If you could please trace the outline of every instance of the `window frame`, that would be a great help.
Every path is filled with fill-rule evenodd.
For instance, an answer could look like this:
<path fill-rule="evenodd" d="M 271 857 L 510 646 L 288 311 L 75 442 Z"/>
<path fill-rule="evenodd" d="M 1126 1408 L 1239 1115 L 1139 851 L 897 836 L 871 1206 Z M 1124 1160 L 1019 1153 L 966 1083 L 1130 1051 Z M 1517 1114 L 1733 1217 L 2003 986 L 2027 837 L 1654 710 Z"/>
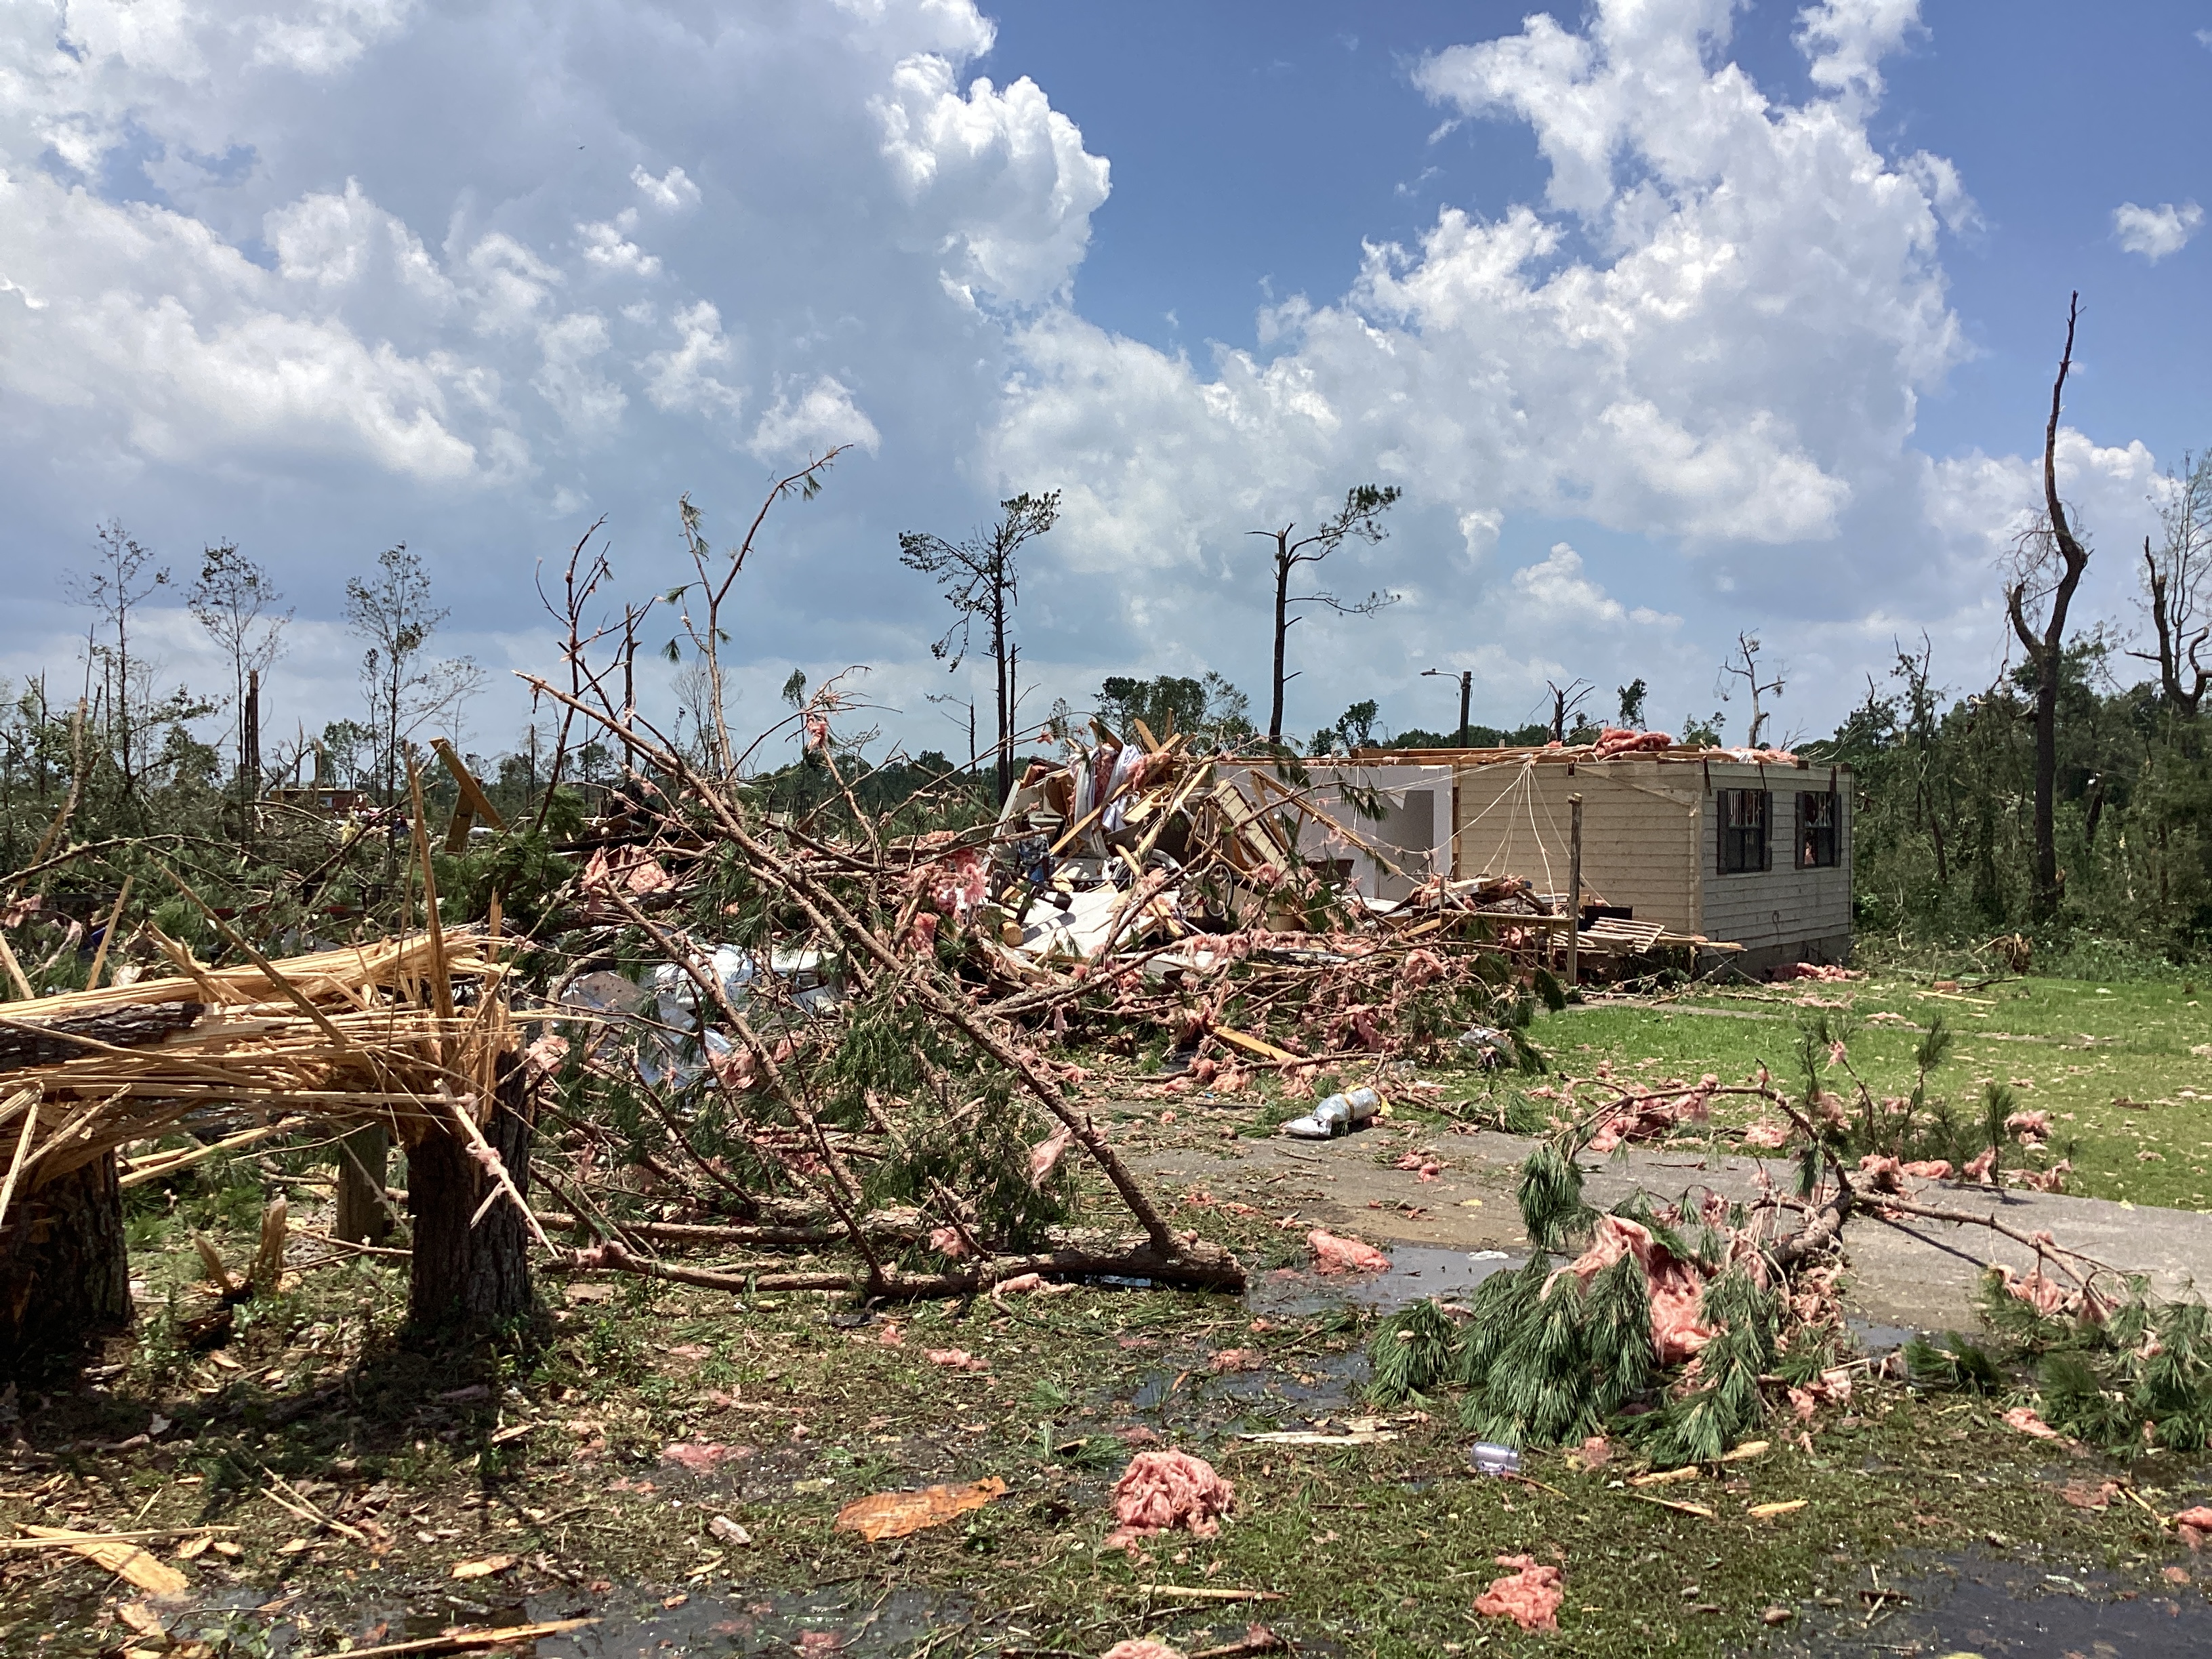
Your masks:
<path fill-rule="evenodd" d="M 1724 788 L 1717 792 L 1717 874 L 1723 876 L 1768 872 L 1772 869 L 1773 791 L 1756 788 Z M 1757 825 L 1730 822 L 1731 803 L 1747 803 L 1755 799 L 1759 803 Z"/>
<path fill-rule="evenodd" d="M 1797 793 L 1797 820 L 1794 839 L 1796 850 L 1796 868 L 1802 869 L 1840 868 L 1842 847 L 1841 830 L 1842 806 L 1839 791 L 1829 790 Z M 1826 823 L 1811 823 L 1809 815 L 1816 802 L 1827 802 Z M 1808 828 L 1825 839 L 1826 858 L 1818 855 L 1822 847 L 1808 838 Z"/>

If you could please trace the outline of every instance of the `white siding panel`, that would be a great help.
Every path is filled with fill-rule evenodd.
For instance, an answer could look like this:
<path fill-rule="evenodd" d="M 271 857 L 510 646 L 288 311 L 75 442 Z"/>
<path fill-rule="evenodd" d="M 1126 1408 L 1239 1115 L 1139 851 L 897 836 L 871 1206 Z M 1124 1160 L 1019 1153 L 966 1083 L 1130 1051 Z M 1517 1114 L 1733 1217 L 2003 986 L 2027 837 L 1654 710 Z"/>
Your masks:
<path fill-rule="evenodd" d="M 1638 919 L 1761 951 L 1848 938 L 1851 926 L 1851 789 L 1849 770 L 1838 768 L 1839 865 L 1801 872 L 1794 865 L 1797 793 L 1826 792 L 1831 769 L 1741 763 L 1634 759 L 1574 765 L 1501 761 L 1458 769 L 1455 874 L 1525 877 L 1543 891 L 1564 891 L 1568 866 L 1569 795 L 1584 797 L 1583 874 L 1586 889 L 1609 903 L 1631 907 Z M 1718 873 L 1717 793 L 1725 788 L 1765 788 L 1773 794 L 1771 870 L 1724 876 Z"/>
<path fill-rule="evenodd" d="M 1783 950 L 1802 944 L 1848 937 L 1851 930 L 1851 794 L 1849 771 L 1838 769 L 1835 786 L 1840 811 L 1838 866 L 1802 871 L 1795 867 L 1798 793 L 1826 793 L 1830 772 L 1824 767 L 1805 769 L 1715 763 L 1710 768 L 1713 793 L 1705 797 L 1700 823 L 1698 930 L 1713 939 L 1736 942 L 1749 950 Z M 1718 869 L 1717 792 L 1734 788 L 1763 788 L 1772 793 L 1773 820 L 1769 828 L 1773 866 L 1769 871 L 1723 874 Z"/>
<path fill-rule="evenodd" d="M 1631 907 L 1637 919 L 1659 921 L 1673 930 L 1688 930 L 1693 923 L 1697 884 L 1693 843 L 1700 823 L 1700 801 L 1695 792 L 1650 761 L 1619 761 L 1567 766 L 1506 762 L 1460 769 L 1459 833 L 1454 867 L 1461 877 L 1521 875 L 1545 891 L 1564 892 L 1567 878 L 1571 794 L 1584 796 L 1583 879 L 1587 890 L 1607 903 Z"/>

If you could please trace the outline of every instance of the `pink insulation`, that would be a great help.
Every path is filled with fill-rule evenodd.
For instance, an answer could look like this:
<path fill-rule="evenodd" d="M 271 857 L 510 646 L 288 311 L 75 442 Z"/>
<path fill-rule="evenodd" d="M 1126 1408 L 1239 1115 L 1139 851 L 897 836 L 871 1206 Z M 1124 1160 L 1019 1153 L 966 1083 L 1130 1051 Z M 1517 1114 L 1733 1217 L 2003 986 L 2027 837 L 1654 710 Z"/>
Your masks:
<path fill-rule="evenodd" d="M 978 849 L 963 847 L 931 867 L 929 877 L 930 899 L 941 914 L 961 916 L 981 906 L 988 898 L 988 866 Z"/>
<path fill-rule="evenodd" d="M 1623 755 L 1649 752 L 1663 752 L 1674 746 L 1674 739 L 1671 734 L 1656 731 L 1644 731 L 1630 728 L 1607 727 L 1602 729 L 1595 746 L 1594 759 L 1603 760 Z"/>
<path fill-rule="evenodd" d="M 1585 1284 L 1625 1255 L 1635 1255 L 1649 1279 L 1653 1341 L 1661 1365 L 1672 1365 L 1698 1352 L 1713 1334 L 1697 1317 L 1705 1279 L 1695 1265 L 1680 1261 L 1655 1240 L 1648 1229 L 1632 1220 L 1602 1214 L 1594 1227 L 1591 1247 L 1561 1272 L 1571 1273 Z"/>
<path fill-rule="evenodd" d="M 1207 1462 L 1179 1450 L 1140 1451 L 1112 1488 L 1118 1528 L 1104 1542 L 1103 1547 L 1130 1548 L 1141 1538 L 1178 1528 L 1207 1539 L 1218 1534 L 1220 1518 L 1234 1510 L 1234 1492 Z"/>
<path fill-rule="evenodd" d="M 1610 1152 L 1624 1140 L 1660 1139 L 1680 1126 L 1708 1121 L 1711 1091 L 1719 1084 L 1717 1077 L 1709 1074 L 1686 1092 L 1671 1097 L 1658 1094 L 1633 1095 L 1618 1103 L 1601 1119 L 1589 1144 L 1590 1152 Z"/>
<path fill-rule="evenodd" d="M 1390 1259 L 1380 1250 L 1355 1239 L 1342 1238 L 1318 1229 L 1308 1232 L 1307 1241 L 1315 1255 L 1316 1270 L 1324 1274 L 1378 1272 L 1389 1269 Z"/>
<path fill-rule="evenodd" d="M 1047 1139 L 1031 1146 L 1029 1154 L 1029 1180 L 1033 1188 L 1041 1187 L 1074 1139 L 1074 1130 L 1063 1125 Z"/>
<path fill-rule="evenodd" d="M 1895 1157 L 1869 1152 L 1859 1160 L 1859 1171 L 1875 1192 L 1902 1193 L 1903 1181 L 1899 1160 Z"/>
<path fill-rule="evenodd" d="M 987 1370 L 989 1364 L 963 1349 L 932 1349 L 926 1351 L 925 1357 L 930 1364 L 953 1370 Z"/>
<path fill-rule="evenodd" d="M 1772 976 L 1778 980 L 1808 980 L 1818 981 L 1844 981 L 1864 977 L 1863 973 L 1838 966 L 1804 963 L 1801 962 L 1777 969 Z"/>
<path fill-rule="evenodd" d="M 1522 1630 L 1557 1630 L 1557 1614 L 1564 1595 L 1563 1573 L 1558 1566 L 1537 1564 L 1529 1556 L 1497 1556 L 1498 1565 L 1515 1569 L 1511 1574 L 1494 1579 L 1486 1592 L 1475 1599 L 1473 1608 L 1480 1614 L 1511 1618 Z"/>

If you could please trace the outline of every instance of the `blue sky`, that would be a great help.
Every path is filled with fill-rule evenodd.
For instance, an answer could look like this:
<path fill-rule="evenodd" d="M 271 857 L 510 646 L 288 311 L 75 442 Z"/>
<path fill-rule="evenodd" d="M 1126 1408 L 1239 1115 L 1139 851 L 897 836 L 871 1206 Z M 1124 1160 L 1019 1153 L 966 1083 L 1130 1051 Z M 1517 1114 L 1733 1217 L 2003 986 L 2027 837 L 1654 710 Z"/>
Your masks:
<path fill-rule="evenodd" d="M 1263 699 L 1267 627 L 1246 529 L 1313 515 L 1360 478 L 1406 488 L 1392 539 L 1341 573 L 1407 596 L 1375 621 L 1302 623 L 1289 725 L 1306 732 L 1370 695 L 1393 728 L 1449 718 L 1426 667 L 1474 671 L 1478 719 L 1525 719 L 1551 678 L 1650 679 L 1657 723 L 1711 709 L 1721 653 L 1746 629 L 1790 665 L 1784 727 L 1823 732 L 1887 665 L 1892 637 L 1929 632 L 1950 684 L 1982 684 L 2002 653 L 1995 566 L 2026 507 L 2069 288 L 2086 304 L 2061 459 L 2100 550 L 2094 610 L 2132 626 L 2132 567 L 2159 474 L 2207 441 L 2204 202 L 2212 200 L 2212 59 L 2201 7 L 1927 3 L 1619 0 L 1525 23 L 1521 5 L 969 5 L 968 0 L 416 6 L 398 0 L 14 6 L 0 21 L 0 548 L 19 603 L 0 616 L 0 674 L 73 671 L 63 576 L 112 514 L 186 569 L 204 542 L 231 538 L 274 568 L 301 612 L 273 696 L 307 725 L 350 711 L 356 645 L 337 624 L 343 578 L 401 539 L 427 556 L 453 613 L 444 640 L 496 672 L 471 716 L 477 748 L 512 743 L 526 711 L 506 672 L 551 660 L 529 574 L 604 513 L 625 590 L 642 597 L 677 575 L 674 500 L 688 489 L 718 529 L 749 514 L 774 470 L 829 442 L 853 443 L 819 501 L 781 510 L 743 591 L 737 724 L 767 723 L 783 678 L 866 663 L 874 722 L 913 744 L 945 743 L 938 601 L 894 556 L 900 529 L 963 530 L 1008 490 L 1060 487 L 1067 510 L 1024 584 L 1024 649 L 1037 700 L 1083 703 L 1105 673 L 1221 670 Z M 187 620 L 151 619 L 171 674 L 214 678 Z"/>
<path fill-rule="evenodd" d="M 1531 4 L 1171 4 L 1135 1 L 1110 8 L 1034 3 L 1000 8 L 998 46 L 978 64 L 986 73 L 1035 76 L 1114 165 L 1115 196 L 1094 217 L 1092 245 L 1077 279 L 1079 309 L 1103 325 L 1166 348 L 1214 338 L 1249 343 L 1254 309 L 1273 292 L 1336 295 L 1357 276 L 1363 240 L 1414 240 L 1445 202 L 1494 212 L 1541 194 L 1545 169 L 1525 127 L 1474 121 L 1438 139 L 1442 114 L 1409 87 L 1412 64 L 1445 46 L 1514 32 Z M 1921 437 L 1936 452 L 1996 445 L 2038 424 L 2054 365 L 2052 327 L 2070 285 L 2087 289 L 2093 311 L 2092 361 L 2072 405 L 2109 431 L 2118 422 L 2163 451 L 2206 442 L 2203 380 L 2179 365 L 2212 366 L 2212 317 L 2201 264 L 2143 262 L 2114 243 L 2110 216 L 2118 200 L 2179 202 L 2204 197 L 2212 142 L 2212 53 L 2194 37 L 2212 28 L 2212 11 L 2179 3 L 2102 8 L 2089 27 L 2079 6 L 2036 0 L 1997 6 L 1952 2 L 1920 7 L 1926 27 L 1883 65 L 1888 88 L 1871 130 L 1886 149 L 1929 149 L 1958 165 L 1987 225 L 1944 249 L 1952 296 L 1975 353 L 1923 407 Z M 1791 5 L 1759 4 L 1738 13 L 1730 54 L 1771 94 L 1800 99 L 1811 89 Z"/>

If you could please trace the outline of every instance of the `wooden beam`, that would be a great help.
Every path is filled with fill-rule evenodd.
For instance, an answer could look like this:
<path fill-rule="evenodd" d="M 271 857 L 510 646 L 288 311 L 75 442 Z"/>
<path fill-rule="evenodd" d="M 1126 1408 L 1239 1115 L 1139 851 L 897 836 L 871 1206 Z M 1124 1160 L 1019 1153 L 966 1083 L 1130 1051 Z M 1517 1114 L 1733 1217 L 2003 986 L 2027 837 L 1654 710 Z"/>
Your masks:
<path fill-rule="evenodd" d="M 447 738 L 433 738 L 432 748 L 457 784 L 459 795 L 444 848 L 448 854 L 456 854 L 465 850 L 471 820 L 480 818 L 495 830 L 504 830 L 507 827 L 503 818 L 491 803 L 481 786 Z"/>

